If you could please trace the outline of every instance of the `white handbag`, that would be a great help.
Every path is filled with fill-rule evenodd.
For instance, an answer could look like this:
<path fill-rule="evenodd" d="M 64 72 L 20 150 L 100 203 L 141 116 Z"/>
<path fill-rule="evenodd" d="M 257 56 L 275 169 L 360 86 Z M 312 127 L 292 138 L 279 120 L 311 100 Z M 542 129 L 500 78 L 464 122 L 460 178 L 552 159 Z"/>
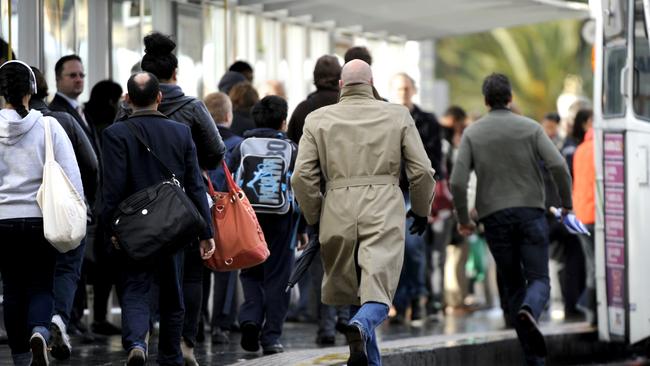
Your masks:
<path fill-rule="evenodd" d="M 44 119 L 45 135 L 45 163 L 43 169 L 43 179 L 37 195 L 37 201 L 42 211 L 43 217 L 44 236 L 59 252 L 64 253 L 77 248 L 86 234 L 87 216 L 87 209 L 83 199 L 72 184 L 62 168 L 55 160 L 53 144 L 49 118 Z"/>

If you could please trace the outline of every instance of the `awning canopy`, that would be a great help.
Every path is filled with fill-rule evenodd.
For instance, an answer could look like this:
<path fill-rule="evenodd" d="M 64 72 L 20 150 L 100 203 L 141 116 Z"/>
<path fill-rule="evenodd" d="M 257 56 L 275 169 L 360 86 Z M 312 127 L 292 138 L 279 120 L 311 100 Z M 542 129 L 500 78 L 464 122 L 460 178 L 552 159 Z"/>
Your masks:
<path fill-rule="evenodd" d="M 559 0 L 237 0 L 237 5 L 261 8 L 262 12 L 278 12 L 290 17 L 306 17 L 312 23 L 333 22 L 337 28 L 354 28 L 366 32 L 403 37 L 414 40 L 423 39 L 432 39 L 455 35 L 479 32 L 501 27 L 507 27 L 570 18 L 585 18 L 589 16 L 588 4 Z"/>

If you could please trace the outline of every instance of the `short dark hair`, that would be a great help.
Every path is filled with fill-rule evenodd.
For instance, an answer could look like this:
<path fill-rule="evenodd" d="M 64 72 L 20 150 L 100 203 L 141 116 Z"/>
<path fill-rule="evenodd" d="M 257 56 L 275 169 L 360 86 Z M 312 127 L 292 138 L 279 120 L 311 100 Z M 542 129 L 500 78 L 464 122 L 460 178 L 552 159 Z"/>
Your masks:
<path fill-rule="evenodd" d="M 251 114 L 258 128 L 262 128 L 264 127 L 279 130 L 281 127 L 283 122 L 286 121 L 288 110 L 288 106 L 286 100 L 278 96 L 271 95 L 263 98 L 252 107 Z"/>
<path fill-rule="evenodd" d="M 62 57 L 56 62 L 55 67 L 55 75 L 56 79 L 62 78 L 61 77 L 61 75 L 63 71 L 64 65 L 66 62 L 71 61 L 77 61 L 81 63 L 83 63 L 81 59 L 78 55 L 74 54 L 70 54 Z"/>
<path fill-rule="evenodd" d="M 371 55 L 369 51 L 366 47 L 362 46 L 355 46 L 347 50 L 344 56 L 345 63 L 355 59 L 359 59 L 369 64 L 367 65 L 372 65 L 372 59 Z"/>
<path fill-rule="evenodd" d="M 129 98 L 132 104 L 137 107 L 145 107 L 154 103 L 160 91 L 159 81 L 157 77 L 151 73 L 144 71 L 138 72 L 130 76 L 127 83 L 127 89 Z M 141 74 L 145 74 L 149 76 L 149 79 L 143 83 L 139 83 L 135 81 L 135 78 Z"/>
<path fill-rule="evenodd" d="M 557 124 L 559 124 L 561 119 L 558 113 L 554 112 L 549 112 L 544 116 L 544 120 L 552 121 L 556 123 Z"/>
<path fill-rule="evenodd" d="M 242 73 L 249 72 L 253 72 L 253 70 L 252 66 L 248 63 L 244 61 L 239 60 L 235 62 L 229 67 L 228 71 L 230 71 Z"/>
<path fill-rule="evenodd" d="M 451 106 L 445 111 L 444 115 L 446 116 L 450 116 L 455 121 L 464 121 L 467 117 L 467 115 L 464 109 L 459 106 L 453 105 L 455 106 Z"/>
<path fill-rule="evenodd" d="M 44 76 L 41 71 L 37 67 L 31 66 L 33 72 L 36 79 L 37 88 L 37 92 L 31 97 L 34 99 L 45 99 L 48 95 L 48 85 L 46 80 Z"/>
<path fill-rule="evenodd" d="M 144 37 L 145 53 L 140 64 L 142 70 L 154 74 L 158 79 L 167 80 L 171 79 L 178 66 L 178 61 L 173 51 L 177 46 L 170 36 L 165 35 L 158 32 L 154 32 Z"/>
<path fill-rule="evenodd" d="M 341 70 L 341 66 L 338 60 L 335 56 L 325 55 L 320 57 L 317 61 L 313 72 L 314 84 L 317 88 L 333 88 L 338 89 L 338 82 L 340 78 Z"/>
<path fill-rule="evenodd" d="M 512 101 L 512 92 L 510 83 L 508 79 L 504 74 L 494 73 L 485 78 L 482 87 L 482 92 L 485 98 L 485 102 L 492 108 L 505 108 Z"/>

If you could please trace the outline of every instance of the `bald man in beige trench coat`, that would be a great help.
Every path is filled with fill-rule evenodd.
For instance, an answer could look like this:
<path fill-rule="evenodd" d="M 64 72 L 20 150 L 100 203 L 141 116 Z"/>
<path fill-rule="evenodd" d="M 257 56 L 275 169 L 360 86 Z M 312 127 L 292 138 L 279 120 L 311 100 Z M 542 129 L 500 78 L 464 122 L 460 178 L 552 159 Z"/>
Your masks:
<path fill-rule="evenodd" d="M 372 87 L 372 76 L 369 65 L 360 60 L 352 60 L 343 67 L 340 83 L 341 95 L 339 103 L 321 108 L 308 115 L 300 142 L 294 173 L 291 181 L 293 190 L 308 223 L 320 225 L 319 235 L 324 272 L 322 302 L 331 305 L 353 305 L 353 317 L 346 332 L 350 347 L 349 365 L 380 365 L 381 361 L 374 334 L 375 327 L 385 320 L 397 286 L 403 261 L 406 211 L 404 199 L 398 183 L 402 162 L 409 182 L 411 206 L 410 216 L 415 218 L 414 231 L 424 230 L 433 197 L 435 183 L 431 167 L 418 132 L 407 108 L 374 99 Z M 321 174 L 327 184 L 324 196 L 320 191 Z"/>

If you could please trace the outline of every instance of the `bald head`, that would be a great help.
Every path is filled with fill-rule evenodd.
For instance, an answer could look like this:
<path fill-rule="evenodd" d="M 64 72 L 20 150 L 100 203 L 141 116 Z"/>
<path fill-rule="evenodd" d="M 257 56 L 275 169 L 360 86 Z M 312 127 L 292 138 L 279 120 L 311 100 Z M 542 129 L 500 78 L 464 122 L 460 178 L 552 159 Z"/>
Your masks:
<path fill-rule="evenodd" d="M 342 87 L 347 85 L 354 84 L 363 84 L 372 85 L 372 72 L 370 67 L 367 63 L 363 61 L 358 59 L 354 59 L 345 64 L 342 69 L 341 74 L 340 86 Z"/>
<path fill-rule="evenodd" d="M 161 97 L 159 82 L 157 78 L 151 73 L 142 71 L 132 74 L 127 83 L 127 101 L 136 109 L 151 109 L 151 107 L 155 105 L 154 109 L 156 109 Z"/>

